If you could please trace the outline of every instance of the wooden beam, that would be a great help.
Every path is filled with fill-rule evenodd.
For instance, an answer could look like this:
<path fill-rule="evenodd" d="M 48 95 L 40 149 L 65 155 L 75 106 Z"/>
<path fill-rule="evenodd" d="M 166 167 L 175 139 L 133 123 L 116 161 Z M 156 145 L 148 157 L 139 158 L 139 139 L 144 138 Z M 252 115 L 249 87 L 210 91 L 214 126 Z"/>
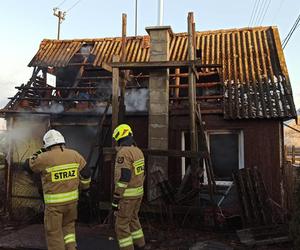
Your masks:
<path fill-rule="evenodd" d="M 196 109 L 196 95 L 195 80 L 195 76 L 192 67 L 190 63 L 188 71 L 189 75 L 188 80 L 188 86 L 189 84 L 188 93 L 189 106 L 190 116 L 190 133 L 191 147 L 191 151 L 196 151 L 198 150 L 197 145 L 197 137 L 196 120 L 195 116 L 196 112 L 195 107 Z M 189 61 L 193 61 L 195 59 L 195 55 L 193 35 L 193 14 L 191 11 L 188 15 L 188 20 L 187 18 L 188 24 L 188 59 Z M 195 161 L 192 161 L 192 172 L 194 172 L 197 164 Z"/>
<path fill-rule="evenodd" d="M 98 126 L 98 123 L 96 122 L 51 122 L 51 126 L 53 127 L 64 126 Z"/>
<path fill-rule="evenodd" d="M 199 100 L 218 99 L 223 99 L 223 95 L 214 95 L 212 96 L 197 96 L 196 99 Z M 168 99 L 173 100 L 187 100 L 190 98 L 188 97 L 171 97 Z"/>
<path fill-rule="evenodd" d="M 69 98 L 71 99 L 66 98 L 62 98 L 54 96 L 52 98 L 34 97 L 24 97 L 20 98 L 16 97 L 11 97 L 7 98 L 10 99 L 15 100 L 13 99 L 22 100 L 32 100 L 49 101 L 67 102 L 79 101 L 77 102 L 95 102 L 93 101 L 106 102 L 107 100 L 107 99 L 105 100 L 97 98 L 82 99 L 78 98 Z"/>
<path fill-rule="evenodd" d="M 13 165 L 13 152 L 15 145 L 12 135 L 11 131 L 14 129 L 14 125 L 15 117 L 11 116 L 7 119 L 8 140 L 8 152 L 5 163 L 6 168 L 5 169 L 5 183 L 6 193 L 4 205 L 4 210 L 6 214 L 11 215 L 12 201 L 12 193 Z"/>
<path fill-rule="evenodd" d="M 181 158 L 179 157 L 194 158 L 200 159 L 208 156 L 206 152 L 197 152 L 189 151 L 171 150 L 165 150 L 147 149 L 141 149 L 145 155 L 165 156 L 170 157 L 176 157 Z M 109 154 L 113 155 L 116 154 L 116 149 L 111 147 L 104 147 L 103 150 L 103 154 Z"/>
<path fill-rule="evenodd" d="M 101 67 L 105 70 L 109 72 L 112 72 L 112 68 L 108 63 L 104 62 L 101 64 Z"/>
<path fill-rule="evenodd" d="M 220 86 L 222 84 L 219 82 L 211 82 L 207 83 L 196 83 L 196 87 L 199 88 L 208 88 Z M 178 84 L 174 85 L 169 85 L 169 88 L 189 88 L 189 85 L 187 84 L 183 84 L 177 85 Z"/>
<path fill-rule="evenodd" d="M 175 89 L 176 87 L 175 93 L 175 97 L 179 97 L 179 88 L 177 88 L 180 84 L 180 77 L 176 76 L 175 79 Z M 175 75 L 179 75 L 180 73 L 180 68 L 176 68 L 175 71 Z M 170 89 L 172 85 L 169 85 L 169 87 Z"/>
<path fill-rule="evenodd" d="M 125 103 L 125 94 L 126 84 L 129 77 L 129 72 L 125 70 L 121 72 L 121 76 L 122 76 L 120 83 L 120 92 L 119 109 L 119 113 L 118 118 L 120 123 L 122 123 L 124 120 L 126 110 Z M 123 13 L 122 16 L 122 35 L 121 52 L 121 56 L 120 61 L 125 63 L 127 54 L 126 48 L 127 44 L 126 34 L 127 26 L 127 15 Z"/>
<path fill-rule="evenodd" d="M 198 71 L 198 75 L 201 77 L 205 77 L 219 75 L 218 72 L 202 72 Z M 173 77 L 178 78 L 176 77 L 188 78 L 188 73 L 177 73 L 173 74 L 169 74 L 169 77 Z M 130 75 L 130 77 L 139 78 L 149 78 L 149 75 L 145 74 L 140 74 L 138 75 Z M 180 71 L 179 67 L 178 70 Z"/>
<path fill-rule="evenodd" d="M 112 131 L 115 129 L 118 124 L 119 105 L 119 99 L 118 101 L 119 91 L 119 69 L 117 68 L 113 68 L 112 72 L 113 76 L 112 83 Z M 114 55 L 113 58 L 113 62 L 119 62 L 120 58 L 118 55 Z"/>
<path fill-rule="evenodd" d="M 186 61 L 161 61 L 155 62 L 157 61 L 147 62 L 112 62 L 111 65 L 113 68 L 126 69 L 145 69 L 143 70 L 150 69 L 173 68 L 186 68 L 190 66 L 192 67 L 195 66 L 195 68 L 222 68 L 221 64 L 202 64 L 201 60 L 190 60 Z"/>

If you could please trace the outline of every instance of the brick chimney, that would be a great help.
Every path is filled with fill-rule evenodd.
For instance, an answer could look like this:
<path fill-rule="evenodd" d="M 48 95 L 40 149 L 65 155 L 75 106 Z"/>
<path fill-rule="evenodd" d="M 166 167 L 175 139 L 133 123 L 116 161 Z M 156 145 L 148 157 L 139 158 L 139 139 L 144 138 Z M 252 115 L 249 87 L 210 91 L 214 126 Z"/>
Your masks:
<path fill-rule="evenodd" d="M 169 69 L 159 69 L 150 71 L 149 86 L 149 111 L 148 134 L 148 147 L 151 149 L 156 149 L 167 150 L 168 148 L 169 111 Z M 163 61 L 169 61 L 170 36 L 173 34 L 170 26 L 157 26 L 155 27 L 148 27 L 146 30 L 150 36 L 150 62 L 154 61 L 158 62 Z M 152 200 L 160 196 L 160 191 L 157 187 L 157 182 L 168 179 L 168 157 L 154 156 L 150 156 L 148 163 L 148 200 Z"/>

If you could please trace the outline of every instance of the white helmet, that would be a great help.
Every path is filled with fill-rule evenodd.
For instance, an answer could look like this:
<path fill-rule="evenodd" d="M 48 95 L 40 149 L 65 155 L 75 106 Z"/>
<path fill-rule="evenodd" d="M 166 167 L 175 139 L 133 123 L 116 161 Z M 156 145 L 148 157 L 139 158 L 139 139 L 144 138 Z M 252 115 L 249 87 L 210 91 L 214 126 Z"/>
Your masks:
<path fill-rule="evenodd" d="M 47 131 L 44 136 L 43 139 L 45 149 L 46 148 L 59 144 L 65 144 L 65 140 L 63 136 L 59 131 L 52 129 L 48 131 Z"/>

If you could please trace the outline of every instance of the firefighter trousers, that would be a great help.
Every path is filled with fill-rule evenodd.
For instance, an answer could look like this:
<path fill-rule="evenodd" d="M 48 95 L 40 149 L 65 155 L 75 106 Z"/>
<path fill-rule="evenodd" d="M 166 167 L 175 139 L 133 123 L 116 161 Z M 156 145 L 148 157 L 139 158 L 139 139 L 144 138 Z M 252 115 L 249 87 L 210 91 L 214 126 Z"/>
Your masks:
<path fill-rule="evenodd" d="M 76 250 L 75 223 L 76 218 L 77 220 L 77 202 L 72 203 L 64 205 L 45 205 L 44 218 L 44 225 L 45 229 L 46 239 L 48 250 Z"/>
<path fill-rule="evenodd" d="M 119 203 L 119 209 L 116 214 L 115 230 L 119 244 L 121 250 L 134 250 L 134 245 L 142 248 L 145 244 L 144 235 L 141 226 L 138 215 L 140 207 L 142 201 L 142 197 L 135 199 L 121 199 Z"/>

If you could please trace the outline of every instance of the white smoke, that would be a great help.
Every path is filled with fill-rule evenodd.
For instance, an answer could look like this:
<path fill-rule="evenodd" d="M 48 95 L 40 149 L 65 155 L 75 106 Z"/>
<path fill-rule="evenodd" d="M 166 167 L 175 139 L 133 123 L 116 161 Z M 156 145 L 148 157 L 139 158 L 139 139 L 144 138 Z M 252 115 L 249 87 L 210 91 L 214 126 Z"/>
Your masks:
<path fill-rule="evenodd" d="M 127 89 L 125 95 L 125 99 L 126 111 L 133 112 L 142 111 L 146 111 L 148 110 L 149 90 L 145 88 L 141 88 L 139 89 Z"/>
<path fill-rule="evenodd" d="M 14 161 L 18 162 L 23 161 L 27 158 L 39 148 L 42 146 L 42 137 L 45 131 L 47 124 L 47 116 L 39 115 L 33 116 L 29 116 L 24 114 L 14 119 L 13 126 L 9 125 L 7 130 L 5 133 L 5 139 L 6 149 L 5 153 L 8 153 L 8 149 L 13 149 L 14 153 Z M 10 124 L 10 122 L 7 123 Z"/>
<path fill-rule="evenodd" d="M 64 111 L 64 106 L 62 104 L 58 103 L 52 103 L 51 106 L 42 106 L 37 108 L 36 111 L 39 112 L 44 112 L 56 114 L 61 113 Z"/>

